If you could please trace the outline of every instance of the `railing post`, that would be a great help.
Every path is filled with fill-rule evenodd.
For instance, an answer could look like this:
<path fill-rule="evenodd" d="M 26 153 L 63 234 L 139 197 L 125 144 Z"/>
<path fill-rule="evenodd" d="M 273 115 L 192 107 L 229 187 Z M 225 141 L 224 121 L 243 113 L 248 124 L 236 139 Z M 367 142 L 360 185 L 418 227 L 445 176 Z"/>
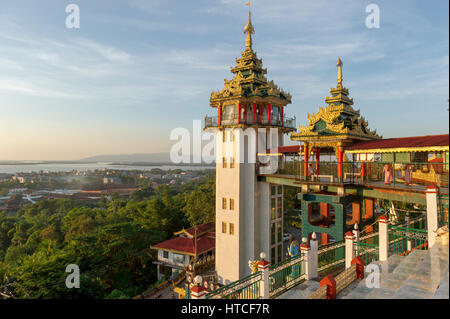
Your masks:
<path fill-rule="evenodd" d="M 383 215 L 378 219 L 379 227 L 379 261 L 384 261 L 388 259 L 389 240 L 388 227 L 389 223 L 389 219 L 384 215 Z"/>
<path fill-rule="evenodd" d="M 308 261 L 310 269 L 310 278 L 317 278 L 318 276 L 318 243 L 317 236 L 315 232 L 313 232 L 310 243 L 309 261 Z"/>
<path fill-rule="evenodd" d="M 345 235 L 345 267 L 346 269 L 350 267 L 351 265 L 351 261 L 353 260 L 354 256 L 354 236 L 352 232 L 350 231 L 348 231 Z"/>
<path fill-rule="evenodd" d="M 307 244 L 307 240 L 308 239 L 304 238 L 302 239 L 302 243 L 300 247 L 300 250 L 303 257 L 303 261 L 305 272 L 306 281 L 312 279 L 311 274 L 311 270 L 310 265 L 311 267 L 310 258 L 310 249 L 311 251 L 310 245 Z"/>
<path fill-rule="evenodd" d="M 364 278 L 364 262 L 361 257 L 357 256 L 352 260 L 351 265 L 356 264 L 356 274 L 357 278 L 361 280 L 362 279 Z"/>
<path fill-rule="evenodd" d="M 409 212 L 407 212 L 405 216 L 405 220 L 406 228 L 411 228 L 411 225 Z M 411 240 L 408 235 L 407 244 L 407 250 L 408 252 L 412 251 L 412 245 Z"/>
<path fill-rule="evenodd" d="M 431 185 L 427 187 L 426 192 L 427 217 L 428 244 L 428 247 L 431 248 L 435 243 L 437 234 L 436 232 L 438 228 L 438 210 L 437 189 L 435 185 Z"/>
<path fill-rule="evenodd" d="M 333 276 L 331 275 L 329 275 L 321 280 L 320 283 L 320 287 L 324 286 L 325 284 L 327 287 L 327 299 L 336 299 L 336 282 Z"/>
<path fill-rule="evenodd" d="M 266 256 L 265 252 L 261 252 L 260 256 L 261 260 L 258 263 L 258 269 L 261 273 L 260 288 L 260 295 L 262 299 L 269 299 L 269 275 L 270 263 L 264 259 Z"/>
<path fill-rule="evenodd" d="M 192 299 L 206 299 L 207 289 L 202 285 L 203 279 L 201 276 L 196 276 L 194 280 L 194 285 L 191 289 L 190 287 L 191 294 L 190 292 L 191 298 Z"/>

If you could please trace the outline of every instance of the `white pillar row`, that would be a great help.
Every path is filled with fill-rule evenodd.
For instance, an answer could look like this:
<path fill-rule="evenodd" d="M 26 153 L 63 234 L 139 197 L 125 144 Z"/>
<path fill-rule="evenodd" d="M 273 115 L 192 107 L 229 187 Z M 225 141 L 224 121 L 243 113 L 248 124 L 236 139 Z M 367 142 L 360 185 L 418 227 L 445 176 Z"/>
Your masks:
<path fill-rule="evenodd" d="M 354 234 L 350 231 L 348 231 L 345 235 L 345 267 L 346 269 L 351 267 L 351 262 L 354 258 Z"/>
<path fill-rule="evenodd" d="M 261 260 L 258 263 L 258 269 L 261 273 L 260 290 L 260 295 L 262 299 L 269 299 L 269 274 L 270 264 L 269 262 L 265 260 L 266 256 L 266 255 L 263 251 L 260 255 Z"/>
<path fill-rule="evenodd" d="M 389 241 L 388 227 L 389 223 L 389 219 L 384 215 L 383 215 L 378 219 L 379 227 L 379 259 L 380 261 L 384 261 L 388 259 Z"/>
<path fill-rule="evenodd" d="M 438 228 L 438 208 L 437 189 L 435 185 L 431 185 L 427 187 L 426 192 L 427 217 L 428 244 L 428 247 L 431 248 L 435 243 L 437 234 L 436 232 Z"/>

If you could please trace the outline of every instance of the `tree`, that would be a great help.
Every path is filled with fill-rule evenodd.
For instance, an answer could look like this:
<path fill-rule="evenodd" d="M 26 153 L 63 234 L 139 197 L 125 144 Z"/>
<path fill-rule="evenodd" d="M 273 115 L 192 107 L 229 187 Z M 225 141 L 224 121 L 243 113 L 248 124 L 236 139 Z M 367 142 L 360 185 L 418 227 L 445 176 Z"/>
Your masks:
<path fill-rule="evenodd" d="M 186 197 L 186 204 L 184 210 L 188 220 L 191 225 L 192 226 L 210 222 L 213 222 L 215 219 L 215 177 L 210 177 L 205 184 L 199 186 Z"/>

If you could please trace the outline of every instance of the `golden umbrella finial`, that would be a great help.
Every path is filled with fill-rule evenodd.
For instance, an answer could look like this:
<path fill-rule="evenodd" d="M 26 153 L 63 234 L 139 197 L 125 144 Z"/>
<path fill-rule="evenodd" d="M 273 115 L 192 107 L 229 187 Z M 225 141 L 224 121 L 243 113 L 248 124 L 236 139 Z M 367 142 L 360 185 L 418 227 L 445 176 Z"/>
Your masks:
<path fill-rule="evenodd" d="M 342 69 L 343 63 L 339 56 L 337 61 L 338 73 L 337 79 L 338 85 L 338 87 L 341 87 L 342 85 Z"/>
<path fill-rule="evenodd" d="M 249 6 L 249 15 L 248 22 L 245 27 L 244 30 L 244 34 L 247 34 L 246 41 L 246 48 L 251 50 L 252 48 L 252 37 L 251 35 L 255 33 L 255 31 L 253 26 L 251 22 L 251 12 L 250 10 L 251 2 L 249 2 L 245 5 Z"/>

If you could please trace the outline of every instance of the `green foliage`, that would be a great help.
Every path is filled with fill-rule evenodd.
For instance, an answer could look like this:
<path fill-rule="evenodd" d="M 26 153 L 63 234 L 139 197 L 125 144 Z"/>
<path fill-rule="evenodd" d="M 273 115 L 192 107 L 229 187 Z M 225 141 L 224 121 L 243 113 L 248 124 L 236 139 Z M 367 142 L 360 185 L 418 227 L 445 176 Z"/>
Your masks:
<path fill-rule="evenodd" d="M 283 197 L 284 203 L 284 209 L 287 210 L 297 209 L 301 209 L 301 203 L 299 199 L 298 198 L 299 189 L 295 187 L 284 186 L 284 199 Z"/>
<path fill-rule="evenodd" d="M 209 177 L 206 183 L 200 186 L 195 190 L 190 193 L 186 198 L 186 205 L 184 209 L 188 220 L 191 226 L 215 221 L 215 177 Z"/>
<path fill-rule="evenodd" d="M 9 193 L 9 189 L 5 187 L 4 188 L 0 187 L 0 196 L 7 196 Z"/>
<path fill-rule="evenodd" d="M 66 200 L 45 200 L 26 205 L 14 216 L 8 216 L 0 211 L 0 286 L 12 283 L 12 291 L 17 298 L 96 298 L 119 299 L 131 298 L 139 294 L 155 283 L 157 278 L 156 266 L 151 263 L 157 258 L 156 253 L 150 246 L 167 239 L 176 231 L 188 226 L 214 220 L 215 202 L 215 179 L 211 175 L 207 180 L 193 181 L 183 185 L 160 186 L 155 188 L 145 188 L 131 195 L 129 200 L 114 194 L 109 201 L 104 197 L 96 204 Z M 68 264 L 77 264 L 80 269 L 80 289 L 68 289 L 64 283 L 69 274 L 65 271 Z"/>

